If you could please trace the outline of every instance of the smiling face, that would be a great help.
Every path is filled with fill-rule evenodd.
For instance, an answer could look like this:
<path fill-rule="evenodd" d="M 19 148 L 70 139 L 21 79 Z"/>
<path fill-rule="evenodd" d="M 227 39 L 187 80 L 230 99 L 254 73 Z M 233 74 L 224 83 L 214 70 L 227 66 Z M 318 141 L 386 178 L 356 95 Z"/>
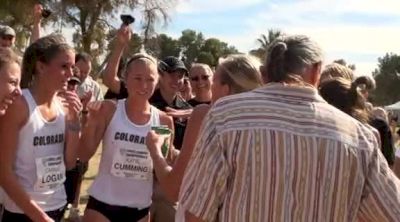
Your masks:
<path fill-rule="evenodd" d="M 15 41 L 15 36 L 9 35 L 5 35 L 0 37 L 0 47 L 4 47 L 9 48 L 13 46 Z"/>
<path fill-rule="evenodd" d="M 79 69 L 79 73 L 80 73 L 79 77 L 82 82 L 87 78 L 91 71 L 92 67 L 92 65 L 90 61 L 86 61 L 83 59 L 81 59 L 75 63 L 75 66 Z"/>
<path fill-rule="evenodd" d="M 20 82 L 21 74 L 20 65 L 15 62 L 13 62 L 3 66 L 0 70 L 0 116 L 5 114 L 6 111 L 8 107 L 12 104 L 16 97 L 21 95 L 21 90 L 19 86 Z"/>
<path fill-rule="evenodd" d="M 126 75 L 126 83 L 128 91 L 129 97 L 133 97 L 138 99 L 142 99 L 147 101 L 153 94 L 157 84 L 158 78 L 157 65 L 148 59 L 144 58 L 140 58 L 142 59 L 137 59 L 129 64 L 127 68 Z"/>
<path fill-rule="evenodd" d="M 197 95 L 205 93 L 209 93 L 211 89 L 212 78 L 212 74 L 211 69 L 207 68 L 208 67 L 197 65 L 199 66 L 194 66 L 190 69 L 189 76 L 192 88 L 194 94 Z"/>
<path fill-rule="evenodd" d="M 73 77 L 73 71 L 75 54 L 74 54 L 73 50 L 67 49 L 69 50 L 63 50 L 57 53 L 54 58 L 47 63 L 37 62 L 37 67 L 40 78 L 44 81 L 49 82 L 49 87 L 54 88 L 54 90 L 67 90 L 68 82 L 69 78 Z"/>
<path fill-rule="evenodd" d="M 169 94 L 177 94 L 182 86 L 183 84 L 185 72 L 182 70 L 175 70 L 177 71 L 169 72 L 164 72 L 161 74 L 160 75 L 160 84 L 159 82 L 160 89 L 168 93 Z"/>

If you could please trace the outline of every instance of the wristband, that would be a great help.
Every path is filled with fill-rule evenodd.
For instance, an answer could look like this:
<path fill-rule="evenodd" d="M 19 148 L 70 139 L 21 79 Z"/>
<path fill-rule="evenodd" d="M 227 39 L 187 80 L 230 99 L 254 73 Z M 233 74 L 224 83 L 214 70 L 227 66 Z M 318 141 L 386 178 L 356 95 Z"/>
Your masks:
<path fill-rule="evenodd" d="M 74 132 L 80 132 L 81 128 L 81 126 L 79 122 L 72 123 L 68 122 L 66 125 L 67 130 Z"/>

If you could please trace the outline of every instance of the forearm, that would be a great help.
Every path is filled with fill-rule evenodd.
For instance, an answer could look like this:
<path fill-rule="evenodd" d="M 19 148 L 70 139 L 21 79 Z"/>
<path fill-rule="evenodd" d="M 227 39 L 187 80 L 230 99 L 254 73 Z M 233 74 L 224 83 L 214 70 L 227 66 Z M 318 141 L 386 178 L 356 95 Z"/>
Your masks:
<path fill-rule="evenodd" d="M 65 164 L 67 169 L 71 169 L 75 167 L 77 158 L 78 156 L 78 151 L 80 139 L 80 123 L 78 122 L 67 122 L 66 125 L 67 123 L 66 129 L 67 127 L 66 134 L 66 141 L 65 160 Z"/>
<path fill-rule="evenodd" d="M 35 18 L 32 31 L 32 35 L 30 40 L 30 44 L 31 44 L 40 38 L 41 21 L 42 20 L 36 20 Z"/>
<path fill-rule="evenodd" d="M 2 187 L 7 194 L 16 204 L 31 220 L 36 221 L 42 221 L 42 220 L 46 215 L 46 213 L 36 204 L 34 200 L 32 200 L 22 187 L 18 181 L 14 173 L 15 172 L 11 172 L 7 172 L 2 174 L 2 179 L 3 177 L 2 184 L 1 182 Z"/>
<path fill-rule="evenodd" d="M 103 82 L 109 89 L 115 93 L 118 93 L 120 81 L 117 75 L 119 64 L 119 62 L 122 56 L 125 46 L 121 44 L 117 43 L 115 47 L 112 51 L 105 70 L 105 74 L 103 76 Z"/>
<path fill-rule="evenodd" d="M 92 121 L 88 121 L 84 126 L 79 144 L 78 157 L 82 162 L 88 162 L 90 159 L 95 153 L 97 149 L 99 142 L 96 142 L 97 140 L 96 132 L 95 132 L 98 126 Z"/>
<path fill-rule="evenodd" d="M 179 192 L 179 187 L 176 185 L 178 185 L 174 179 L 174 175 L 172 175 L 172 167 L 167 163 L 166 159 L 159 154 L 151 154 L 151 155 L 153 162 L 153 166 L 158 180 L 167 197 L 173 202 L 177 201 Z"/>

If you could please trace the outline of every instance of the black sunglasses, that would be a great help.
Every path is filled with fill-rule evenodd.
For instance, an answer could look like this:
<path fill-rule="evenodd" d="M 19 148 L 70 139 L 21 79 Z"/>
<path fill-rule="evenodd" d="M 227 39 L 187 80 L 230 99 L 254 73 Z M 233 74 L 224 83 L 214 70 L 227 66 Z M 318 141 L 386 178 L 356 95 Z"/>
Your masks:
<path fill-rule="evenodd" d="M 210 75 L 204 75 L 200 76 L 190 77 L 190 80 L 193 81 L 199 81 L 200 79 L 200 78 L 204 81 L 208 80 L 210 77 Z"/>

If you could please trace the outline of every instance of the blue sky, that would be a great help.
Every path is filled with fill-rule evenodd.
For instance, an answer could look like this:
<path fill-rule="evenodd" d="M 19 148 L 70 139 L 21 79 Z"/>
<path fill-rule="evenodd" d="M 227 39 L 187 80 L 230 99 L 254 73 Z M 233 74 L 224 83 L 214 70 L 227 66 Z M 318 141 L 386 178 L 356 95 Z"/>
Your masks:
<path fill-rule="evenodd" d="M 174 37 L 179 37 L 182 30 L 189 28 L 201 32 L 207 37 L 216 37 L 238 48 L 242 53 L 258 47 L 256 40 L 262 33 L 267 33 L 268 29 L 279 29 L 288 34 L 303 34 L 309 36 L 320 44 L 325 53 L 325 65 L 336 59 L 343 58 L 348 62 L 356 64 L 356 75 L 370 74 L 377 66 L 377 59 L 389 52 L 400 54 L 400 0 L 260 0 L 178 0 L 176 8 L 171 11 L 171 22 L 165 27 L 159 27 L 156 31 L 160 33 L 166 33 Z M 72 30 L 65 29 L 66 35 L 70 34 Z M 136 22 L 136 27 L 141 23 Z"/>
<path fill-rule="evenodd" d="M 396 0 L 331 0 L 214 0 L 181 0 L 178 4 L 176 10 L 172 12 L 170 24 L 166 28 L 161 28 L 158 32 L 165 32 L 172 36 L 179 37 L 182 30 L 189 28 L 202 32 L 207 37 L 217 37 L 235 46 L 242 52 L 246 52 L 258 46 L 256 40 L 262 33 L 266 33 L 269 28 L 278 29 L 289 34 L 305 34 L 317 41 L 325 51 L 326 64 L 331 62 L 335 59 L 343 58 L 350 63 L 356 64 L 356 74 L 370 74 L 377 66 L 377 59 L 389 52 L 400 54 L 400 1 Z"/>

